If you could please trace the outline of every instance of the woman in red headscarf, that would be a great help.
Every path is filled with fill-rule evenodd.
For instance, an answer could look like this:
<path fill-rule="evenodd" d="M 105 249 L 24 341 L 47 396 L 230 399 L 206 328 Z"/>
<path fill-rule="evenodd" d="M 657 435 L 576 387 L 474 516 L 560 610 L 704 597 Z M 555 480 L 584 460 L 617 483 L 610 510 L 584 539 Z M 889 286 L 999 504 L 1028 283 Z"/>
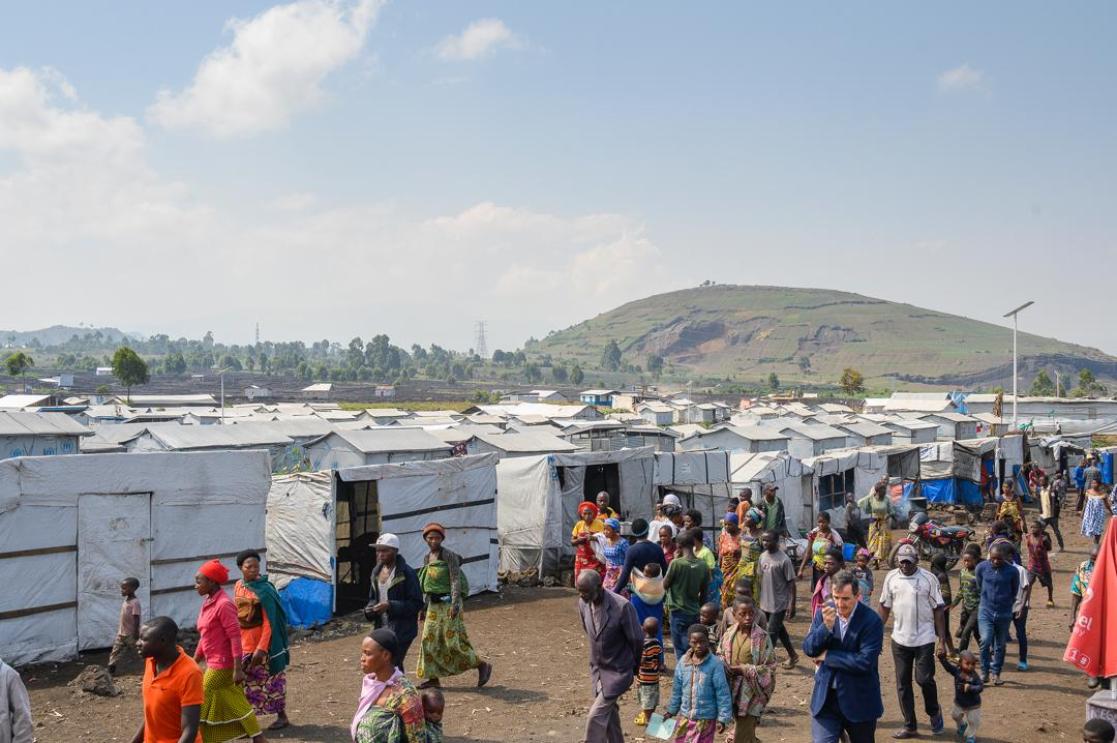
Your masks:
<path fill-rule="evenodd" d="M 243 737 L 250 737 L 256 743 L 261 743 L 265 740 L 254 712 L 243 691 L 246 676 L 242 664 L 242 648 L 241 633 L 236 607 L 222 587 L 229 580 L 229 571 L 217 560 L 211 560 L 200 567 L 195 577 L 195 590 L 205 599 L 199 612 L 197 626 L 200 636 L 194 659 L 197 663 L 205 662 L 206 668 L 203 678 L 204 699 L 201 711 L 201 731 L 203 743 L 221 743 Z"/>
<path fill-rule="evenodd" d="M 598 507 L 594 502 L 584 501 L 578 507 L 579 520 L 573 526 L 571 543 L 575 548 L 574 573 L 575 582 L 582 571 L 588 569 L 597 571 L 600 575 L 604 576 L 606 569 L 604 554 L 603 533 L 604 525 L 598 517 Z"/>

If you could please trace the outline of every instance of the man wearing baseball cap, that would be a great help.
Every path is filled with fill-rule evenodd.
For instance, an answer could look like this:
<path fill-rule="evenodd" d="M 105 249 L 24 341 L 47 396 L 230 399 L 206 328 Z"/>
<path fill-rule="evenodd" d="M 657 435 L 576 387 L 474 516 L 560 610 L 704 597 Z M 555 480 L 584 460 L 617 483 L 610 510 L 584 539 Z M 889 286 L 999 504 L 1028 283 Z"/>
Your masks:
<path fill-rule="evenodd" d="M 417 574 L 399 553 L 399 538 L 390 533 L 382 533 L 375 544 L 377 563 L 372 572 L 369 601 L 364 610 L 365 617 L 373 622 L 375 628 L 387 627 L 395 633 L 398 643 L 393 658 L 394 665 L 405 673 L 404 662 L 408 650 L 418 633 L 418 616 L 423 606 L 423 598 Z"/>
<path fill-rule="evenodd" d="M 943 648 L 953 651 L 952 641 L 945 627 L 945 606 L 937 577 L 929 571 L 918 567 L 918 553 L 913 545 L 903 544 L 897 550 L 898 569 L 891 570 L 883 581 L 880 602 L 880 616 L 885 623 L 893 616 L 891 644 L 896 674 L 897 692 L 905 725 L 892 736 L 898 740 L 917 736 L 917 723 L 912 677 L 921 688 L 925 710 L 930 718 L 932 736 L 942 731 L 944 723 L 934 678 L 936 638 L 943 643 Z"/>

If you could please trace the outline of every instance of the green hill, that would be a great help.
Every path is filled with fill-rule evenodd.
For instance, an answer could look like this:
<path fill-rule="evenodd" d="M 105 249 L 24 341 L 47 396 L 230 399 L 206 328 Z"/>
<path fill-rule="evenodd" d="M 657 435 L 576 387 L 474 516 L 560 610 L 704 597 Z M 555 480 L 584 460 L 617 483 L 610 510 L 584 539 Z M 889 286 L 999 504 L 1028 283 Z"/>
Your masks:
<path fill-rule="evenodd" d="M 847 366 L 861 371 L 869 384 L 897 387 L 925 385 L 975 387 L 1011 384 L 1012 341 L 1010 328 L 954 315 L 839 291 L 780 287 L 717 285 L 666 293 L 634 301 L 569 328 L 552 333 L 527 350 L 577 362 L 586 369 L 599 369 L 605 344 L 614 339 L 622 351 L 624 363 L 644 367 L 650 354 L 665 359 L 665 376 L 757 382 L 774 372 L 784 381 L 833 385 Z M 1117 359 L 1096 349 L 1029 334 L 1020 333 L 1021 383 L 1026 386 L 1039 367 L 1073 376 L 1082 368 L 1090 368 L 1099 379 L 1117 379 Z"/>

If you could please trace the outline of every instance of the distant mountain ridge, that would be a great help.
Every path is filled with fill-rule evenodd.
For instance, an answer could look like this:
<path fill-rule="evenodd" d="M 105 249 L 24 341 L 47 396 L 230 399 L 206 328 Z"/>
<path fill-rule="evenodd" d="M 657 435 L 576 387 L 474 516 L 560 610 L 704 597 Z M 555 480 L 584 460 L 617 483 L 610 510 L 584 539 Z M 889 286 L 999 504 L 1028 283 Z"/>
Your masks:
<path fill-rule="evenodd" d="M 75 335 L 82 337 L 88 333 L 96 334 L 100 332 L 107 342 L 113 343 L 118 342 L 125 337 L 134 338 L 143 336 L 139 334 L 127 333 L 116 328 L 104 327 L 97 328 L 56 325 L 32 331 L 0 330 L 0 345 L 28 346 L 36 339 L 40 345 L 45 346 L 59 345 L 68 341 Z"/>
<path fill-rule="evenodd" d="M 841 291 L 763 286 L 713 285 L 656 295 L 631 302 L 566 329 L 549 334 L 531 349 L 596 370 L 608 341 L 616 340 L 625 363 L 646 366 L 649 356 L 659 355 L 676 374 L 757 383 L 774 371 L 781 380 L 824 384 L 837 382 L 846 366 L 859 370 L 871 383 L 892 385 L 904 383 L 969 387 L 1011 384 L 1012 338 L 1010 328 L 946 313 Z M 1020 333 L 1021 384 L 1029 384 L 1034 371 L 1043 368 L 1070 375 L 1089 367 L 1098 378 L 1117 379 L 1117 359 L 1093 348 L 1029 334 Z"/>

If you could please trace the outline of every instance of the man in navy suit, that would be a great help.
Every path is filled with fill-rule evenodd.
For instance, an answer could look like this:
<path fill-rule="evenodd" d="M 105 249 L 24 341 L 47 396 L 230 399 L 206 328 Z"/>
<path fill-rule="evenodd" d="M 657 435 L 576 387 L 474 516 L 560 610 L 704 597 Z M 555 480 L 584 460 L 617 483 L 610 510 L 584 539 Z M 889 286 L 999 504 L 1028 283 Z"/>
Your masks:
<path fill-rule="evenodd" d="M 882 650 L 884 625 L 877 613 L 859 601 L 859 582 L 851 572 L 842 570 L 831 578 L 832 602 L 828 601 L 814 616 L 811 628 L 803 644 L 804 653 L 815 660 L 817 667 L 811 701 L 812 723 L 812 739 L 814 743 L 837 743 L 843 731 L 848 734 L 850 743 L 873 743 L 877 721 L 883 714 L 878 666 L 878 659 Z"/>

